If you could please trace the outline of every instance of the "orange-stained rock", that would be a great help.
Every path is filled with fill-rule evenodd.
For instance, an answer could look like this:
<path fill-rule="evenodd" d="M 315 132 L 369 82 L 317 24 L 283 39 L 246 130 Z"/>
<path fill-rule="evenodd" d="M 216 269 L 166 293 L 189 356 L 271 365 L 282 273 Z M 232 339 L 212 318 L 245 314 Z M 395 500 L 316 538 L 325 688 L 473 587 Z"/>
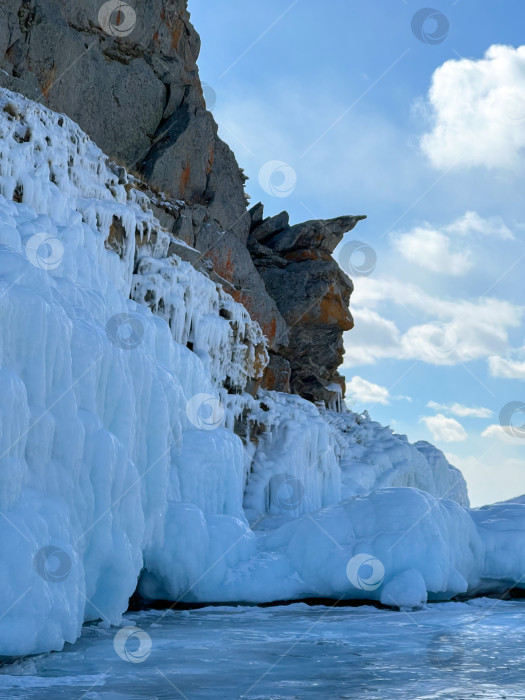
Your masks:
<path fill-rule="evenodd" d="M 278 391 L 286 393 L 290 392 L 291 367 L 289 362 L 283 357 L 274 353 L 270 353 L 270 360 L 265 370 L 261 384 L 261 388 L 268 390 Z"/>
<path fill-rule="evenodd" d="M 322 401 L 329 405 L 336 405 L 344 395 L 344 380 L 337 372 L 344 355 L 343 333 L 353 328 L 353 319 L 349 309 L 350 296 L 353 290 L 352 282 L 340 268 L 330 254 L 341 239 L 345 231 L 354 227 L 361 217 L 342 217 L 333 220 L 308 222 L 299 225 L 282 227 L 286 217 L 281 215 L 254 225 L 249 245 L 255 263 L 269 294 L 274 300 L 288 327 L 289 344 L 279 350 L 281 357 L 289 361 L 291 370 L 290 386 L 292 391 L 311 401 Z M 268 369 L 262 384 L 271 384 L 273 377 Z M 264 235 L 257 236 L 258 226 L 263 227 Z M 255 209 L 260 222 L 260 204 Z M 277 231 L 271 233 L 274 220 Z M 298 242 L 299 248 L 292 248 Z"/>

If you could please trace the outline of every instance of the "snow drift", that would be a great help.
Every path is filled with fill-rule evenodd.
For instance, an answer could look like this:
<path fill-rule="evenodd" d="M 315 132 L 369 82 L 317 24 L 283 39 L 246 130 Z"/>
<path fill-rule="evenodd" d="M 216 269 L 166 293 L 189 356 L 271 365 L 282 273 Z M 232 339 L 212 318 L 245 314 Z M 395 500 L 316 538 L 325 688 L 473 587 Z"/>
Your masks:
<path fill-rule="evenodd" d="M 18 655 L 58 649 L 77 638 L 84 620 L 101 619 L 107 624 L 118 624 L 137 585 L 143 597 L 190 601 L 265 601 L 312 596 L 376 599 L 399 608 L 519 580 L 524 565 L 525 507 L 520 503 L 471 513 L 462 476 L 427 442 L 414 445 L 364 416 L 325 411 L 297 397 L 263 391 L 255 397 L 245 392 L 249 380 L 259 377 L 267 361 L 266 343 L 258 324 L 215 283 L 173 252 L 185 245 L 162 229 L 140 184 L 108 160 L 71 120 L 3 89 L 0 93 L 0 513 L 2 608 L 0 616 L 0 655 Z"/>

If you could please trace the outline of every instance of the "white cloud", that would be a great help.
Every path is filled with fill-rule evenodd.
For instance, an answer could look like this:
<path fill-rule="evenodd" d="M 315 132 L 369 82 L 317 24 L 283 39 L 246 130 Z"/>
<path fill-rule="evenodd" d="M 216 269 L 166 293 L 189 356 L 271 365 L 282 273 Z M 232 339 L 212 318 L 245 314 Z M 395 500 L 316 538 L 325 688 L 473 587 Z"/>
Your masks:
<path fill-rule="evenodd" d="M 431 228 L 423 227 L 417 227 L 411 231 L 393 236 L 394 245 L 406 260 L 437 273 L 453 275 L 462 275 L 472 268 L 472 263 L 469 251 L 453 251 L 451 239 L 444 234 Z"/>
<path fill-rule="evenodd" d="M 489 369 L 491 376 L 499 378 L 518 379 L 525 380 L 525 360 L 508 358 L 496 356 L 489 357 Z M 518 354 L 523 354 L 523 349 Z"/>
<path fill-rule="evenodd" d="M 458 403 L 448 404 L 443 404 L 433 401 L 429 401 L 426 407 L 439 411 L 448 412 L 460 417 L 464 417 L 487 418 L 491 417 L 493 413 L 490 409 L 481 407 L 468 407 Z"/>
<path fill-rule="evenodd" d="M 347 368 L 375 363 L 377 358 L 388 357 L 400 347 L 401 339 L 401 333 L 393 322 L 380 316 L 377 312 L 366 308 L 354 308 L 352 312 L 355 323 L 354 330 L 345 333 L 345 347 L 347 351 L 344 357 L 343 367 Z"/>
<path fill-rule="evenodd" d="M 377 279 L 368 277 L 360 279 L 352 298 L 356 329 L 345 335 L 346 350 L 345 367 L 374 363 L 387 358 L 420 360 L 435 365 L 452 365 L 506 353 L 508 346 L 508 329 L 520 326 L 524 308 L 506 301 L 490 298 L 482 298 L 476 301 L 433 296 L 425 292 L 418 286 L 408 282 L 386 277 Z M 394 323 L 382 317 L 376 309 L 385 305 L 390 308 L 397 306 L 421 318 L 421 322 L 414 324 L 403 333 Z"/>
<path fill-rule="evenodd" d="M 360 403 L 376 403 L 384 405 L 388 405 L 390 401 L 390 394 L 387 388 L 370 382 L 359 376 L 354 376 L 351 381 L 346 383 L 346 393 L 347 399 L 356 401 Z"/>
<path fill-rule="evenodd" d="M 428 98 L 432 119 L 432 130 L 422 137 L 422 148 L 435 167 L 443 169 L 458 166 L 479 166 L 516 170 L 522 166 L 525 143 L 525 45 L 516 49 L 510 46 L 492 45 L 481 60 L 464 59 L 447 61 L 434 72 Z"/>
<path fill-rule="evenodd" d="M 464 236 L 477 234 L 499 238 L 506 240 L 514 240 L 515 238 L 511 230 L 509 229 L 500 216 L 494 216 L 485 218 L 480 216 L 477 212 L 472 211 L 468 211 L 461 217 L 460 217 L 450 225 L 446 226 L 444 230 L 452 235 L 460 235 Z"/>
<path fill-rule="evenodd" d="M 468 211 L 450 224 L 437 229 L 428 223 L 424 223 L 406 232 L 400 231 L 391 234 L 391 240 L 394 246 L 407 261 L 437 273 L 455 276 L 463 275 L 469 271 L 474 264 L 472 248 L 467 247 L 465 239 L 479 239 L 480 236 L 497 238 L 505 240 L 514 240 L 514 236 L 501 217 L 495 216 L 485 218 L 473 211 Z"/>
<path fill-rule="evenodd" d="M 419 420 L 424 423 L 431 432 L 434 440 L 440 442 L 460 442 L 466 440 L 468 436 L 467 433 L 461 424 L 453 418 L 447 417 L 441 413 L 434 416 L 429 416 L 423 417 Z"/>
<path fill-rule="evenodd" d="M 514 435 L 507 431 L 511 429 L 509 426 L 506 431 L 501 425 L 494 424 L 489 426 L 482 432 L 481 436 L 485 438 L 491 438 L 515 447 L 525 447 L 525 438 Z"/>

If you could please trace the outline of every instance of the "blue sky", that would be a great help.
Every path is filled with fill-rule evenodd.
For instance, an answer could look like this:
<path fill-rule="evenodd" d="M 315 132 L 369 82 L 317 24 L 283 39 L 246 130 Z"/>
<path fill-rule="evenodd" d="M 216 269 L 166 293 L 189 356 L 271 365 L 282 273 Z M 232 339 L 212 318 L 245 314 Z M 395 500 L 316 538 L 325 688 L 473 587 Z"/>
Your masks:
<path fill-rule="evenodd" d="M 331 0 L 323 6 L 310 0 L 268 0 L 264 3 L 231 0 L 227 3 L 194 0 L 189 7 L 203 43 L 199 66 L 222 138 L 230 144 L 250 179 L 246 186 L 253 202 L 264 201 L 268 216 L 287 208 L 293 221 L 349 214 L 367 214 L 369 218 L 348 234 L 335 255 L 355 280 L 352 308 L 357 327 L 347 335 L 345 369 L 352 405 L 414 440 L 428 440 L 437 444 L 466 475 L 474 506 L 525 493 L 525 439 L 519 429 L 525 419 L 519 408 L 525 397 L 525 314 L 523 278 L 525 274 L 525 212 L 523 206 L 525 131 L 525 47 L 520 50 L 525 9 L 521 0 L 432 2 L 432 10 L 412 18 L 425 7 L 411 0 Z M 372 252 L 366 247 L 348 257 L 356 239 L 371 247 L 376 265 L 361 275 L 357 269 L 368 264 Z M 512 407 L 509 431 L 500 427 L 500 411 L 512 401 Z"/>

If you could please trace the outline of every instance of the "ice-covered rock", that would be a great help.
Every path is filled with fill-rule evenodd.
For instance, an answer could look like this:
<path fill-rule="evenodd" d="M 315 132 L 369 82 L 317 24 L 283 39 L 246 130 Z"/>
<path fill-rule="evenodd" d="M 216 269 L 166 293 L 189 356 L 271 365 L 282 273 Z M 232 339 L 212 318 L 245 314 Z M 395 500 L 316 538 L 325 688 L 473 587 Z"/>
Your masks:
<path fill-rule="evenodd" d="M 465 506 L 469 505 L 466 483 L 460 471 L 448 463 L 443 453 L 430 443 L 422 441 L 411 445 L 405 436 L 396 434 L 389 428 L 371 420 L 367 412 L 362 415 L 346 412 L 323 411 L 323 418 L 336 428 L 341 451 L 340 466 L 341 464 L 342 497 L 346 498 L 386 487 L 407 486 L 420 489 L 438 497 L 449 498 Z"/>
<path fill-rule="evenodd" d="M 155 219 L 145 196 L 114 173 L 97 147 L 70 120 L 4 90 L 0 96 L 0 314 L 0 370 L 3 393 L 0 442 L 1 566 L 5 608 L 0 624 L 0 653 L 20 654 L 60 648 L 65 641 L 75 641 L 84 619 L 101 618 L 116 624 L 135 588 L 143 563 L 160 560 L 167 540 L 181 518 L 180 502 L 187 499 L 202 516 L 222 515 L 225 519 L 205 527 L 222 539 L 231 528 L 242 527 L 243 451 L 241 440 L 222 424 L 234 421 L 218 398 L 227 386 L 239 391 L 263 370 L 266 354 L 263 334 L 244 309 L 206 277 L 168 251 L 171 238 Z M 111 236 L 118 227 L 118 251 Z"/>

